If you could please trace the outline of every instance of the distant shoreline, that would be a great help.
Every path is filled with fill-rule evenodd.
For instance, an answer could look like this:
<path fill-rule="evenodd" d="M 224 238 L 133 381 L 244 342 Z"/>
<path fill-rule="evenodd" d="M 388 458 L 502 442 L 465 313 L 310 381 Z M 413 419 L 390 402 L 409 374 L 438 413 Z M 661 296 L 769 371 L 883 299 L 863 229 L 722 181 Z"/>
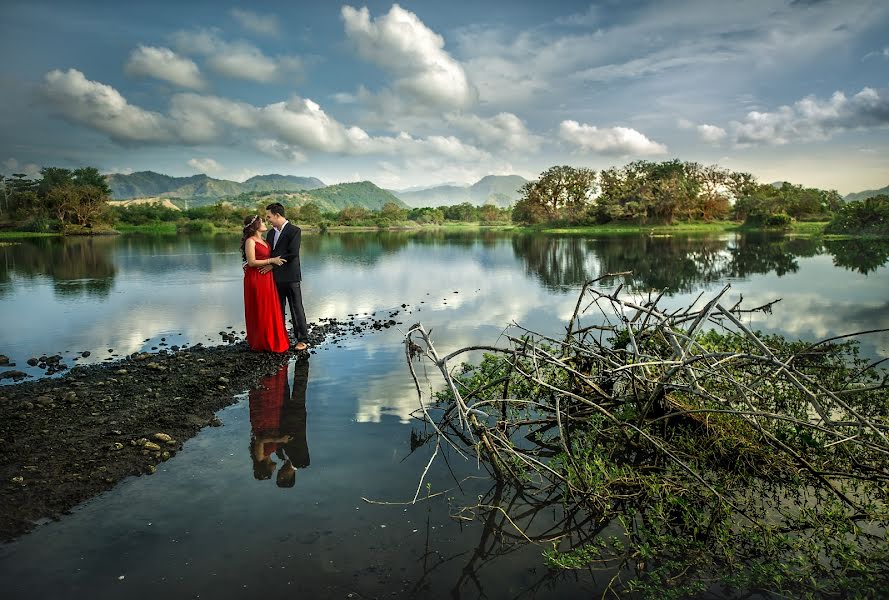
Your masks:
<path fill-rule="evenodd" d="M 324 231 L 339 232 L 466 230 L 507 230 L 526 233 L 563 234 L 569 235 L 586 234 L 647 234 L 655 236 L 676 233 L 763 232 L 775 232 L 799 235 L 822 235 L 827 222 L 797 222 L 785 228 L 749 227 L 739 222 L 721 222 L 707 223 L 684 223 L 652 225 L 610 224 L 586 226 L 562 226 L 544 225 L 528 226 L 508 224 L 448 223 L 440 225 L 418 224 L 403 224 L 386 227 L 335 225 L 324 227 L 296 223 L 305 231 L 314 233 Z M 179 233 L 183 235 L 218 234 L 239 234 L 241 229 L 234 227 L 213 227 L 212 231 L 202 232 L 198 231 L 178 232 L 176 222 L 144 225 L 119 225 L 107 228 L 50 233 L 43 233 L 13 230 L 0 230 L 0 239 L 12 239 L 34 237 L 56 237 L 143 234 L 174 235 Z M 841 236 L 828 235 L 827 237 L 880 237 L 870 236 L 845 235 Z"/>

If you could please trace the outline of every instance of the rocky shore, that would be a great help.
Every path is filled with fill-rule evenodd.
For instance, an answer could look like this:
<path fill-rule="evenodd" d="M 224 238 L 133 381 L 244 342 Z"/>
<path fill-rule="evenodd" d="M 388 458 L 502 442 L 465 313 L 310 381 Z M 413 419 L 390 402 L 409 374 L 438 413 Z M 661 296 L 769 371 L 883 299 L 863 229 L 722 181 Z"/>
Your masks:
<path fill-rule="evenodd" d="M 44 518 L 57 519 L 80 502 L 109 489 L 127 476 L 154 474 L 158 464 L 175 456 L 184 442 L 205 427 L 219 425 L 215 412 L 234 402 L 238 395 L 256 386 L 261 377 L 275 373 L 288 359 L 308 360 L 309 351 L 279 354 L 250 352 L 245 342 L 233 334 L 225 333 L 222 340 L 228 344 L 210 347 L 199 344 L 189 347 L 175 346 L 152 353 L 135 353 L 113 363 L 82 365 L 64 370 L 62 376 L 35 379 L 0 387 L 0 517 L 0 540 L 7 541 L 30 530 Z M 331 319 L 310 327 L 310 351 L 348 336 L 384 330 L 396 325 L 397 309 L 380 318 L 351 316 L 346 322 Z"/>

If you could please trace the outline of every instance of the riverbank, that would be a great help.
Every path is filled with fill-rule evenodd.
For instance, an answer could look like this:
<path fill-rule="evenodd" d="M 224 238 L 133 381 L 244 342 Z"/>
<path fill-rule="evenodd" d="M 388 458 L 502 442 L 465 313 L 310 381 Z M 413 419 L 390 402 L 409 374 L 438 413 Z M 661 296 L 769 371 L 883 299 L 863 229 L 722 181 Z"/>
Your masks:
<path fill-rule="evenodd" d="M 277 354 L 250 352 L 243 340 L 231 333 L 224 336 L 227 345 L 208 347 L 199 344 L 189 347 L 172 346 L 155 353 L 136 353 L 119 361 L 66 368 L 51 356 L 46 362 L 65 375 L 0 386 L 0 518 L 0 540 L 8 541 L 28 531 L 45 519 L 56 519 L 87 499 L 108 490 L 127 477 L 154 474 L 158 464 L 171 458 L 182 448 L 182 444 L 206 426 L 219 425 L 214 413 L 237 400 L 239 395 L 255 387 L 263 376 L 275 373 L 288 359 L 303 361 L 328 341 L 335 342 L 346 336 L 380 331 L 397 324 L 393 318 L 401 311 L 395 310 L 378 319 L 339 321 L 334 318 L 310 326 L 310 351 Z"/>
<path fill-rule="evenodd" d="M 446 223 L 439 225 L 402 223 L 388 227 L 334 225 L 322 228 L 318 226 L 298 224 L 305 232 L 414 231 L 446 230 L 467 231 L 490 230 L 530 233 L 577 235 L 639 234 L 666 235 L 677 233 L 716 233 L 736 231 L 788 233 L 798 235 L 822 235 L 827 222 L 795 222 L 785 229 L 747 227 L 737 222 L 681 223 L 670 225 L 649 225 L 609 224 L 590 226 L 557 227 L 543 226 L 525 226 L 509 224 L 485 224 L 475 223 Z M 156 223 L 140 225 L 116 224 L 114 228 L 92 231 L 68 232 L 67 235 L 137 234 L 162 235 L 174 235 L 178 232 L 176 223 Z M 240 234 L 240 229 L 236 227 L 217 227 L 208 222 L 195 222 L 194 231 L 186 232 L 192 234 Z M 0 231 L 0 239 L 16 239 L 30 237 L 59 237 L 61 233 L 40 233 L 16 231 Z M 842 238 L 856 237 L 847 235 Z"/>

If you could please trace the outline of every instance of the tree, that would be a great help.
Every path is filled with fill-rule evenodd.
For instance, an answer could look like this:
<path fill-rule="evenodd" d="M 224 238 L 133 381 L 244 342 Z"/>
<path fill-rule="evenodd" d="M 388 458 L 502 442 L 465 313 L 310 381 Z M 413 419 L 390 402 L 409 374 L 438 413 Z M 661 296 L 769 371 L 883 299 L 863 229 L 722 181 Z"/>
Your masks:
<path fill-rule="evenodd" d="M 379 211 L 379 218 L 388 222 L 395 223 L 399 222 L 405 219 L 407 211 L 393 202 L 386 202 Z"/>
<path fill-rule="evenodd" d="M 576 168 L 568 166 L 554 166 L 542 173 L 536 181 L 526 183 L 521 189 L 521 196 L 513 212 L 513 219 L 520 222 L 535 223 L 564 219 L 570 222 L 579 222 L 585 219 L 596 191 L 596 171 L 586 168 Z"/>
<path fill-rule="evenodd" d="M 318 205 L 313 202 L 309 202 L 300 207 L 299 212 L 299 218 L 301 222 L 312 224 L 318 224 L 322 219 L 321 211 Z"/>

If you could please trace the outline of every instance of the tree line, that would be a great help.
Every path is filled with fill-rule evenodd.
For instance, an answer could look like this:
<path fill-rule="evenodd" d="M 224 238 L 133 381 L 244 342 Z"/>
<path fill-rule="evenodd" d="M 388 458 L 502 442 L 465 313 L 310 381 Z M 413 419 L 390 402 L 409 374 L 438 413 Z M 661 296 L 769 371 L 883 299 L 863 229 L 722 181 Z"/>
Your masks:
<path fill-rule="evenodd" d="M 55 167 L 48 167 L 41 170 L 39 179 L 29 179 L 26 174 L 18 173 L 2 178 L 0 189 L 0 215 L 18 229 L 36 231 L 65 231 L 71 229 L 91 229 L 95 226 L 110 224 L 112 217 L 110 206 L 111 191 L 104 176 L 95 167 L 86 167 L 73 170 Z"/>
<path fill-rule="evenodd" d="M 831 221 L 827 233 L 889 235 L 889 196 L 882 195 L 862 201 L 845 203 L 839 193 L 787 183 L 762 185 L 750 174 L 692 162 L 673 160 L 663 162 L 637 161 L 597 172 L 586 167 L 554 166 L 543 172 L 537 180 L 524 184 L 515 207 L 474 206 L 466 201 L 457 205 L 406 209 L 390 201 L 377 210 L 352 205 L 337 211 L 324 210 L 313 202 L 287 208 L 290 220 L 313 226 L 341 226 L 389 227 L 410 221 L 419 224 L 474 222 L 485 224 L 505 224 L 585 226 L 602 224 L 667 225 L 679 222 L 735 221 L 755 227 L 786 227 L 793 221 Z M 244 216 L 253 212 L 264 214 L 265 201 L 251 205 L 224 202 L 180 211 L 157 203 L 112 207 L 108 202 L 112 196 L 106 180 L 96 168 L 88 167 L 72 170 L 49 166 L 41 170 L 40 179 L 30 179 L 23 173 L 3 178 L 0 188 L 0 219 L 19 230 L 76 232 L 114 224 L 145 225 L 175 222 L 187 230 L 200 231 L 239 227 Z"/>
<path fill-rule="evenodd" d="M 749 173 L 733 172 L 716 165 L 706 166 L 697 163 L 672 160 L 663 162 L 635 161 L 621 167 L 614 167 L 597 172 L 591 169 L 566 166 L 555 166 L 543 172 L 537 180 L 526 184 L 512 214 L 514 221 L 528 224 L 555 223 L 570 225 L 588 225 L 612 223 L 628 223 L 641 225 L 732 220 L 758 226 L 783 225 L 793 220 L 821 221 L 830 219 L 844 203 L 838 192 L 805 187 L 784 182 L 780 186 L 760 183 Z"/>

